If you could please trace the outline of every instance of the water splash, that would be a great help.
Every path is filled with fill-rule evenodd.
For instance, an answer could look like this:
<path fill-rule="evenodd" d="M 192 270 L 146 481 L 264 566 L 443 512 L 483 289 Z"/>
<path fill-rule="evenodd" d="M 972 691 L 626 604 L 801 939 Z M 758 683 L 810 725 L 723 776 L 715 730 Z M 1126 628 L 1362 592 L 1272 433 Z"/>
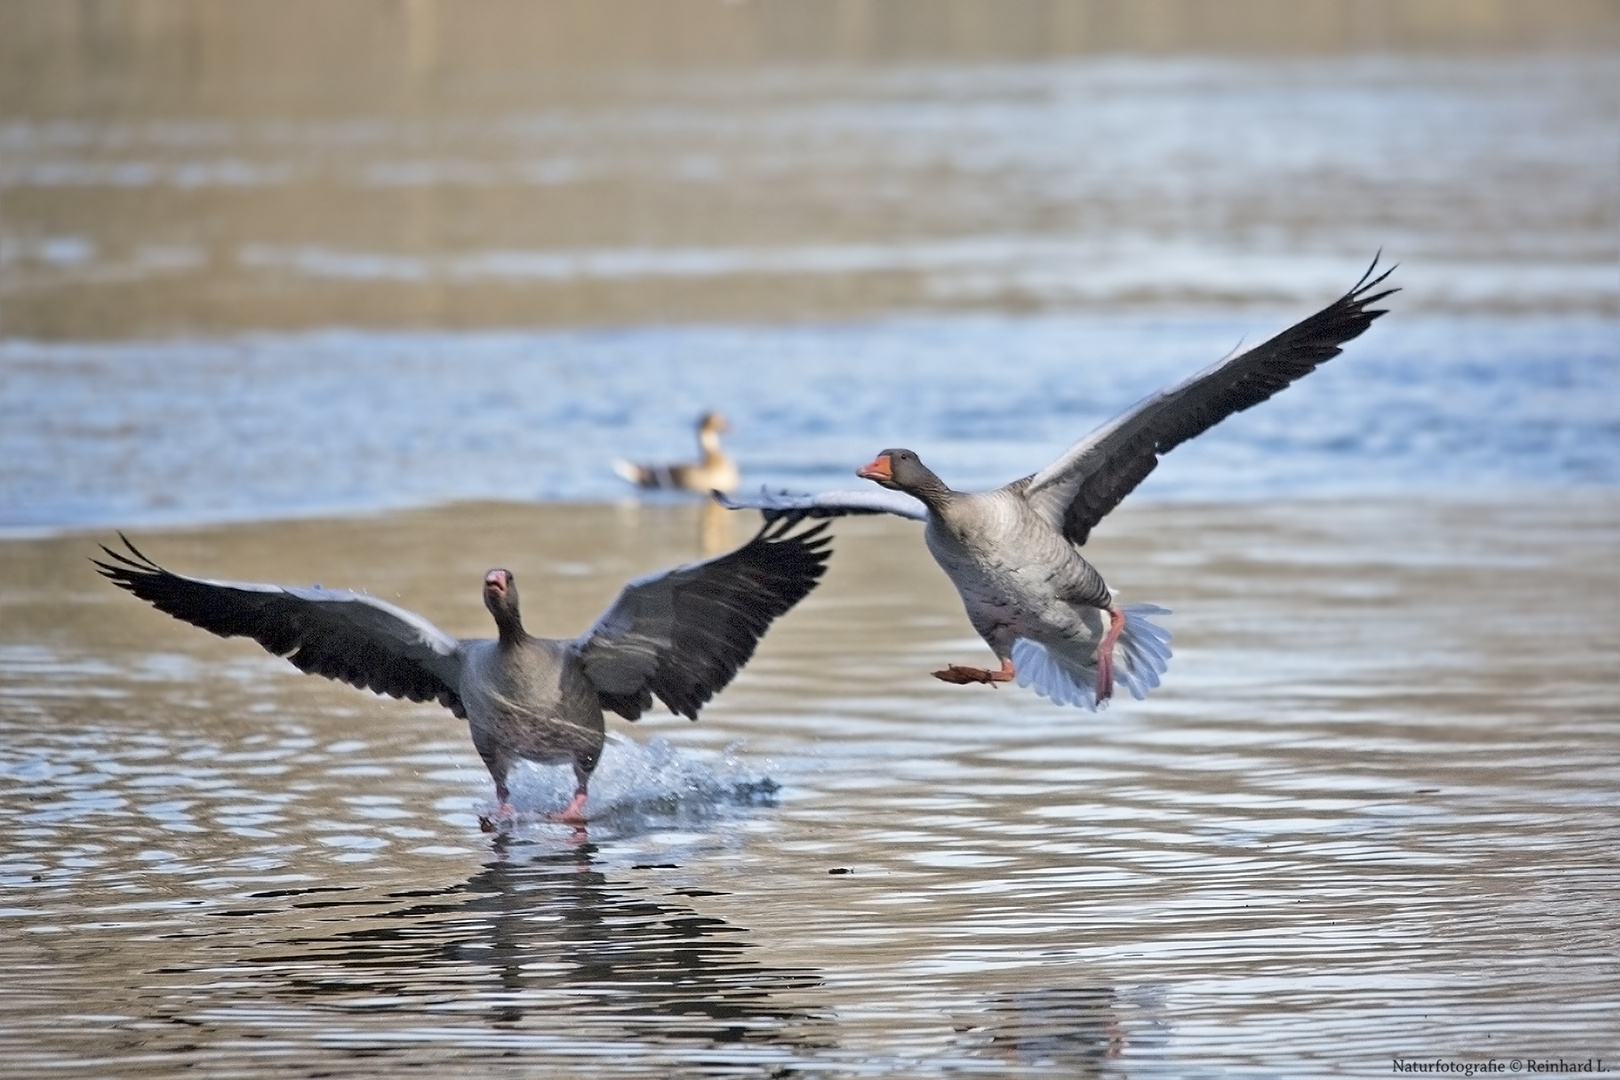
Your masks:
<path fill-rule="evenodd" d="M 743 809 L 775 806 L 780 784 L 759 772 L 756 764 L 736 755 L 743 743 L 735 741 L 714 756 L 681 749 L 660 736 L 644 743 L 610 732 L 603 756 L 591 779 L 589 813 L 591 838 L 637 835 L 660 830 L 705 825 Z M 544 821 L 544 815 L 561 809 L 569 801 L 575 781 L 570 767 L 523 764 L 511 775 L 511 801 L 523 830 L 533 821 L 548 827 L 566 827 Z"/>

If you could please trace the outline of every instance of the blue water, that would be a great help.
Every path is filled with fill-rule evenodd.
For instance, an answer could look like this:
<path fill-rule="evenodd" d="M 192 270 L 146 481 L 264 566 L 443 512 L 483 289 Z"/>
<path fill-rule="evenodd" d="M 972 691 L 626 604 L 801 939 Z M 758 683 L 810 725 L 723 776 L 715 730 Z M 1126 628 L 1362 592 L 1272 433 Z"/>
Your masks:
<path fill-rule="evenodd" d="M 957 487 L 986 488 L 1032 471 L 1130 402 L 1304 316 L 1351 284 L 1380 245 L 1397 268 L 1390 315 L 1299 386 L 1175 451 L 1135 498 L 1224 499 L 1607 485 L 1620 483 L 1620 279 L 1615 260 L 1618 65 L 1598 53 L 1518 56 L 1105 59 L 1066 63 L 662 73 L 552 101 L 534 88 L 466 112 L 170 113 L 7 117 L 0 130 L 7 217 L 0 231 L 0 531 L 10 533 L 360 512 L 468 499 L 603 500 L 629 497 L 612 459 L 685 460 L 700 412 L 723 410 L 746 482 L 804 490 L 856 485 L 852 470 L 885 446 L 910 445 Z"/>
<path fill-rule="evenodd" d="M 695 454 L 691 425 L 703 410 L 717 407 L 733 421 L 728 443 L 750 484 L 809 491 L 861 485 L 851 472 L 885 446 L 911 446 L 958 488 L 988 488 L 1041 467 L 1073 440 L 1142 396 L 1286 325 L 1294 311 L 1208 315 L 906 317 L 836 325 L 654 327 L 612 330 L 403 334 L 341 331 L 207 340 L 98 343 L 0 342 L 0 524 L 8 533 L 364 512 L 469 499 L 609 501 L 634 495 L 611 470 L 612 459 L 683 460 Z M 1405 492 L 1468 493 L 1620 483 L 1620 322 L 1599 316 L 1506 318 L 1402 313 L 1398 294 L 1390 312 L 1336 359 L 1268 403 L 1231 419 L 1170 455 L 1134 498 L 1212 500 Z"/>

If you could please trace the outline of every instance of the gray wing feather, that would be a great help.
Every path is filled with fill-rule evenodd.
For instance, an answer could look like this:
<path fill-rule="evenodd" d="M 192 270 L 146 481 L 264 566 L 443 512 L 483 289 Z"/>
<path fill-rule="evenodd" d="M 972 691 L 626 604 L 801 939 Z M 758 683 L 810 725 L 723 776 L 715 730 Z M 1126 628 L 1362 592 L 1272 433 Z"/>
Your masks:
<path fill-rule="evenodd" d="M 1032 507 L 1075 544 L 1084 544 L 1090 530 L 1153 470 L 1163 454 L 1229 416 L 1264 401 L 1342 351 L 1342 344 L 1362 334 L 1384 311 L 1369 306 L 1399 290 L 1392 288 L 1374 292 L 1395 267 L 1375 276 L 1377 256 L 1359 282 L 1340 299 L 1256 347 L 1222 360 L 1187 379 L 1144 399 L 1071 446 L 1060 458 L 1039 472 L 1014 483 L 1025 486 L 1025 495 Z"/>
<path fill-rule="evenodd" d="M 102 546 L 110 561 L 92 560 L 102 575 L 167 614 L 223 637 L 242 636 L 254 639 L 269 652 L 283 657 L 300 669 L 382 694 L 417 701 L 437 700 L 459 716 L 466 716 L 459 695 L 460 661 L 459 642 L 418 615 L 374 597 L 350 591 L 204 579 L 174 573 L 151 561 L 120 533 L 129 555 Z"/>
<path fill-rule="evenodd" d="M 792 535 L 796 521 L 768 522 L 749 543 L 725 555 L 631 581 L 595 625 L 575 642 L 586 676 L 594 683 L 604 706 L 631 720 L 637 719 L 657 695 L 673 712 L 695 720 L 698 710 L 736 675 L 772 622 L 812 591 L 825 571 L 830 542 L 824 523 Z"/>
<path fill-rule="evenodd" d="M 921 521 L 928 520 L 928 511 L 921 501 L 902 492 L 876 487 L 870 489 L 827 492 L 816 494 L 773 493 L 762 487 L 757 495 L 733 497 L 717 492 L 713 493 L 718 502 L 729 509 L 758 509 L 768 521 L 786 518 L 794 521 L 851 515 L 884 513 Z"/>

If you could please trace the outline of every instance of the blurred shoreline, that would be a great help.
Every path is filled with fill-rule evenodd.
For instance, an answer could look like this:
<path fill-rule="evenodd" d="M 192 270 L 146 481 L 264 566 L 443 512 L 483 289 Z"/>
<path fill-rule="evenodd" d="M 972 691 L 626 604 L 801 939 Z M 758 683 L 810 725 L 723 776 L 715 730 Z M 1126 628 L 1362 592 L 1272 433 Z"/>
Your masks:
<path fill-rule="evenodd" d="M 668 3 L 633 6 L 398 3 L 325 5 L 305 20 L 272 3 L 33 4 L 0 5 L 0 340 L 62 341 L 194 337 L 352 327 L 405 331 L 831 322 L 921 314 L 1167 311 L 1294 303 L 1338 294 L 1379 248 L 1404 267 L 1406 302 L 1431 311 L 1615 316 L 1616 132 L 1611 108 L 1620 80 L 1606 4 L 1377 3 L 1249 4 Z M 1529 43 L 1513 49 L 1355 47 L 1362 20 L 1426 26 L 1443 37 Z M 1256 42 L 1309 25 L 1345 48 L 1228 50 L 1222 42 L 1253 24 Z M 1166 46 L 1117 50 L 1079 23 L 1074 43 L 1053 27 L 1089 11 L 1103 24 L 1171 26 L 1121 33 Z M 829 61 L 791 51 L 828 36 Z"/>
<path fill-rule="evenodd" d="M 1409 52 L 1610 51 L 1620 44 L 1620 15 L 1608 0 L 1496 0 L 1225 0 L 1217 5 L 1195 0 L 835 0 L 821 4 L 789 0 L 562 0 L 537 5 L 516 0 L 408 0 L 334 5 L 320 0 L 135 0 L 111 6 L 86 0 L 12 0 L 0 10 L 0 114 L 69 115 L 86 109 L 306 107 L 325 113 L 344 108 L 421 108 L 532 90 L 585 74 L 700 67 L 1013 63 L 1113 54 L 1258 56 Z"/>
<path fill-rule="evenodd" d="M 257 515 L 249 512 L 197 517 L 136 517 L 128 520 L 0 527 L 0 545 L 111 543 L 122 532 L 134 538 L 227 537 L 244 531 L 294 532 L 332 528 L 388 531 L 407 530 L 420 521 L 442 529 L 441 521 L 465 521 L 487 512 L 503 520 L 516 515 L 558 515 L 560 520 L 606 519 L 627 533 L 655 521 L 659 536 L 690 537 L 693 558 L 706 558 L 743 542 L 762 521 L 754 510 L 733 511 L 694 497 L 627 496 L 615 499 L 571 499 L 512 501 L 471 498 L 347 509 L 320 508 Z M 1610 484 L 1561 484 L 1447 492 L 1386 490 L 1353 494 L 1283 495 L 1242 494 L 1228 498 L 1134 495 L 1116 514 L 1173 515 L 1297 515 L 1303 520 L 1357 506 L 1397 514 L 1403 506 L 1440 509 L 1464 515 L 1543 505 L 1559 513 L 1609 515 L 1616 528 L 1617 550 L 1620 555 L 1620 490 Z M 835 526 L 882 520 L 883 515 L 836 518 Z"/>

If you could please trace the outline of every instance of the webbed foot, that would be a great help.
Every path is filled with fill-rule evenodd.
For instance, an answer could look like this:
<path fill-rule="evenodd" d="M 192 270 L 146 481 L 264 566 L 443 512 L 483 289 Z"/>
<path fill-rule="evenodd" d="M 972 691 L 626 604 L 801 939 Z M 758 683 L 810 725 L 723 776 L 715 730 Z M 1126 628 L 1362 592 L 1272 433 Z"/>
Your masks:
<path fill-rule="evenodd" d="M 582 826 L 588 823 L 584 811 L 587 796 L 584 791 L 578 791 L 569 806 L 560 811 L 546 814 L 547 820 L 563 823 Z"/>
<path fill-rule="evenodd" d="M 953 664 L 944 669 L 932 672 L 934 677 L 948 683 L 963 685 L 979 683 L 994 686 L 999 683 L 1012 681 L 1016 675 L 1012 659 L 1004 659 L 1000 669 L 994 671 L 982 668 Z"/>

